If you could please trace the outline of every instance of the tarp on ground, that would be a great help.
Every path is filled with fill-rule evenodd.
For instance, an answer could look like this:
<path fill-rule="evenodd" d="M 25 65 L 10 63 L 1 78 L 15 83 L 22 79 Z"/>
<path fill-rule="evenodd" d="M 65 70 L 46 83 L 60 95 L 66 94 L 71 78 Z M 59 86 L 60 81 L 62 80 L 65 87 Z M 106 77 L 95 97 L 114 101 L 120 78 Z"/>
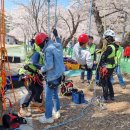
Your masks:
<path fill-rule="evenodd" d="M 130 58 L 128 61 L 124 61 L 124 58 L 122 58 L 121 61 L 121 66 L 120 64 L 121 68 L 121 72 L 124 73 L 130 74 Z M 66 71 L 65 74 L 68 78 L 69 77 L 80 76 L 81 72 L 81 70 L 68 70 L 70 71 Z M 85 74 L 87 74 L 86 71 Z M 96 73 L 94 72 L 93 72 L 94 74 Z"/>

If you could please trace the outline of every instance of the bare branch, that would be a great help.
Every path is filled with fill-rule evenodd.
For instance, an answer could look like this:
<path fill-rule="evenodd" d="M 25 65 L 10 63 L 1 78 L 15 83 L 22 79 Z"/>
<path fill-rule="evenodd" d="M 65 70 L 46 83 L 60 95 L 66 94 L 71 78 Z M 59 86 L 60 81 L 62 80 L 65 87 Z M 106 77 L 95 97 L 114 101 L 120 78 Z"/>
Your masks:
<path fill-rule="evenodd" d="M 74 17 L 71 11 L 68 9 L 68 11 L 70 15 L 71 16 L 73 29 L 74 29 L 75 24 L 74 21 Z"/>
<path fill-rule="evenodd" d="M 59 16 L 61 19 L 62 17 L 62 19 L 67 25 L 69 29 L 70 34 L 71 34 L 71 30 L 70 26 L 68 22 L 68 20 L 66 20 L 63 16 Z"/>
<path fill-rule="evenodd" d="M 115 11 L 114 11 L 103 16 L 100 17 L 102 18 L 107 17 L 115 13 L 119 12 L 121 11 L 117 10 Z"/>

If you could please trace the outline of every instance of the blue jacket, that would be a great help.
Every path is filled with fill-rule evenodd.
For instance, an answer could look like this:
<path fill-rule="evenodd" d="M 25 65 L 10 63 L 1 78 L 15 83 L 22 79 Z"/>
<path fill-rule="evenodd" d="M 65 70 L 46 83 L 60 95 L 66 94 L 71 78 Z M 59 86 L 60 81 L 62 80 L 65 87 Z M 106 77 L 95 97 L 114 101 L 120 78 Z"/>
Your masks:
<path fill-rule="evenodd" d="M 65 70 L 63 58 L 63 50 L 60 38 L 58 37 L 56 37 L 56 43 L 55 43 L 51 40 L 48 41 L 43 49 L 43 52 L 45 57 L 44 60 L 45 58 L 44 63 L 45 65 L 41 68 L 42 72 L 46 72 L 47 80 L 48 81 L 56 80 L 57 79 L 63 74 Z"/>
<path fill-rule="evenodd" d="M 31 58 L 30 61 L 31 63 L 39 69 L 41 69 L 41 68 L 43 64 L 40 64 L 39 62 L 40 56 L 41 56 L 39 52 L 34 52 L 34 53 Z"/>

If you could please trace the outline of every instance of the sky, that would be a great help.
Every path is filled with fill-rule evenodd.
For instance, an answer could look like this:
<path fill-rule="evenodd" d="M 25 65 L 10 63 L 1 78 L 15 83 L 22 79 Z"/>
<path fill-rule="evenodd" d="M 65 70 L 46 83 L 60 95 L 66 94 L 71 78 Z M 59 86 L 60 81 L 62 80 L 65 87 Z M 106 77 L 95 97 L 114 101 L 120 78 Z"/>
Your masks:
<path fill-rule="evenodd" d="M 16 0 L 4 0 L 5 2 L 5 9 L 9 10 L 15 8 L 17 6 L 15 2 Z M 17 0 L 19 2 L 20 1 L 21 2 L 22 1 L 22 3 L 27 3 L 28 0 Z"/>
<path fill-rule="evenodd" d="M 19 1 L 21 4 L 21 2 L 25 4 L 30 0 L 4 0 L 5 2 L 5 9 L 10 10 L 16 7 L 17 5 L 16 6 L 15 2 L 12 1 Z M 67 7 L 69 2 L 69 0 L 57 0 L 58 5 L 64 5 L 62 6 Z M 51 1 L 52 0 L 50 0 L 50 1 Z M 54 1 L 55 0 L 53 0 L 53 1 Z"/>

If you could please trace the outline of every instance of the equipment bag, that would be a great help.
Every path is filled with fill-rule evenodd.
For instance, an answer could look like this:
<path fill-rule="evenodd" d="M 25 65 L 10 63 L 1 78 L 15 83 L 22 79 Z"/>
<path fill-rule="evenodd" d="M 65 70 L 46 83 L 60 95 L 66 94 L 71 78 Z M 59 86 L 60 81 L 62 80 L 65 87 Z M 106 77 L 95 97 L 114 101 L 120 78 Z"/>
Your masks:
<path fill-rule="evenodd" d="M 80 104 L 85 103 L 84 95 L 83 91 L 72 91 L 72 102 L 77 103 L 75 104 Z"/>
<path fill-rule="evenodd" d="M 19 128 L 21 124 L 27 124 L 27 122 L 24 118 L 20 117 L 16 114 L 12 113 L 13 114 L 8 113 L 10 114 L 4 114 L 2 118 L 3 129 L 4 128 L 13 128 L 11 129 Z"/>
<path fill-rule="evenodd" d="M 66 96 L 71 96 L 72 94 L 72 90 L 74 89 L 73 86 L 73 81 L 71 80 L 67 80 L 69 81 L 64 81 L 61 85 L 60 91 L 61 95 Z"/>

